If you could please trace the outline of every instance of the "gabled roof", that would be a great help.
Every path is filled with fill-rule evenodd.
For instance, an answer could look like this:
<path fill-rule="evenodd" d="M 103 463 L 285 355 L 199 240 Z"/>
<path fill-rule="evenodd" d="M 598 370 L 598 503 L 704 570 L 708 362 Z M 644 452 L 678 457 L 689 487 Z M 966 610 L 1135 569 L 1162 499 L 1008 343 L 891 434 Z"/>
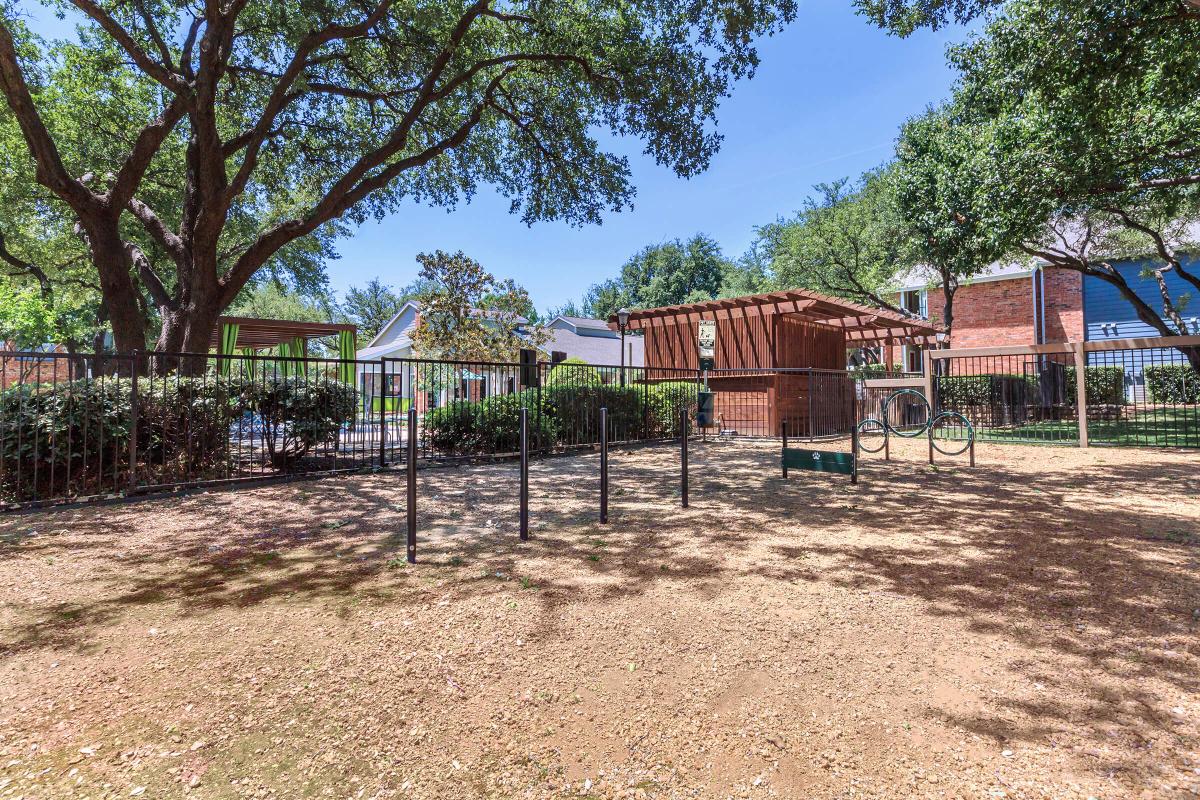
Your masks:
<path fill-rule="evenodd" d="M 371 341 L 367 348 L 376 346 L 382 337 L 403 314 L 410 308 L 418 312 L 422 309 L 419 301 L 415 300 L 409 300 L 404 303 L 387 323 L 381 327 L 380 331 Z M 472 315 L 477 316 L 496 317 L 500 315 L 496 312 L 488 311 L 477 309 L 472 309 Z M 522 316 L 518 315 L 514 318 L 518 324 L 523 325 L 528 324 L 529 320 Z"/>
<path fill-rule="evenodd" d="M 554 328 L 557 322 L 562 321 L 571 327 L 576 329 L 599 330 L 609 330 L 609 326 L 604 320 L 589 318 L 559 315 L 545 324 L 549 328 Z"/>
<path fill-rule="evenodd" d="M 717 318 L 718 312 L 728 317 L 765 316 L 779 314 L 844 330 L 849 342 L 898 341 L 930 341 L 943 331 L 925 321 L 807 290 L 795 289 L 633 311 L 630 315 L 627 330 L 636 330 L 650 327 L 655 321 L 673 318 Z M 609 328 L 618 329 L 616 314 L 609 317 Z"/>

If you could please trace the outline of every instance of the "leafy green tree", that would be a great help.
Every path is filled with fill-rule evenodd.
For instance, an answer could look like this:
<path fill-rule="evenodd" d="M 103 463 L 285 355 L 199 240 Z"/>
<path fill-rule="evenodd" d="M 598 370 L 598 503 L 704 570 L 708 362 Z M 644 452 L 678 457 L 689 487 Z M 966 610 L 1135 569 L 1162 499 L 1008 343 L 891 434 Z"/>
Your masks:
<path fill-rule="evenodd" d="M 1165 277 L 1170 272 L 1200 290 L 1200 275 L 1183 260 L 1179 252 L 1189 245 L 1186 223 L 1200 218 L 1200 140 L 1200 52 L 1193 46 L 1200 29 L 1200 15 L 1165 21 L 1149 35 L 1145 14 L 1167 15 L 1179 5 L 1109 0 L 1063 8 L 1049 0 L 1013 1 L 979 36 L 952 51 L 952 61 L 963 73 L 954 101 L 942 114 L 941 129 L 970 166 L 960 171 L 960 189 L 971 225 L 980 224 L 1003 249 L 1108 282 L 1128 301 L 1138 317 L 1166 337 L 1188 332 L 1182 312 L 1192 292 L 1172 296 Z M 1155 262 L 1143 279 L 1154 281 L 1160 300 L 1155 307 L 1143 300 L 1115 262 L 1120 258 L 1150 254 Z M 1188 358 L 1200 366 L 1200 353 L 1187 349 Z"/>
<path fill-rule="evenodd" d="M 590 316 L 605 319 L 622 307 L 649 308 L 712 299 L 718 296 L 731 265 L 715 240 L 703 234 L 698 234 L 685 241 L 679 239 L 645 248 L 634 255 L 623 265 L 618 277 L 593 286 L 585 298 L 584 304 Z"/>
<path fill-rule="evenodd" d="M 538 330 L 525 330 L 525 314 L 532 306 L 527 292 L 510 280 L 498 281 L 477 262 L 460 251 L 452 255 L 440 250 L 430 254 L 422 253 L 416 257 L 421 266 L 420 277 L 427 288 L 418 297 L 421 307 L 418 324 L 413 334 L 413 350 L 422 357 L 474 361 L 515 361 L 521 348 L 535 347 L 542 342 Z"/>
<path fill-rule="evenodd" d="M 777 288 L 801 287 L 908 315 L 888 291 L 895 288 L 897 275 L 912 265 L 913 244 L 897 207 L 893 170 L 878 170 L 867 174 L 854 184 L 845 179 L 816 186 L 817 196 L 808 198 L 796 217 L 761 227 L 758 232 L 761 243 L 770 260 L 773 282 Z"/>
<path fill-rule="evenodd" d="M 928 271 L 943 293 L 939 323 L 949 335 L 953 331 L 955 294 L 962 283 L 976 276 L 1006 252 L 1005 246 L 977 208 L 977 200 L 984 180 L 977 168 L 979 142 L 972 127 L 955 125 L 953 105 L 947 105 L 910 120 L 903 126 L 898 144 L 895 170 L 896 207 L 911 246 L 911 260 Z"/>
<path fill-rule="evenodd" d="M 633 193 L 627 160 L 604 150 L 598 132 L 642 138 L 649 156 L 685 178 L 704 170 L 720 142 L 715 127 L 717 103 L 758 64 L 754 39 L 777 30 L 795 15 L 795 0 L 582 1 L 578 3 L 391 0 L 238 0 L 230 2 L 71 0 L 84 19 L 79 43 L 45 47 L 22 26 L 16 2 L 0 1 L 0 85 L 40 184 L 77 217 L 111 317 L 118 350 L 142 346 L 151 314 L 138 299 L 144 288 L 161 318 L 160 347 L 205 352 L 215 318 L 275 259 L 320 262 L 339 226 L 392 212 L 407 200 L 451 207 L 487 183 L 497 188 L 526 223 L 557 218 L 583 225 L 628 205 Z"/>

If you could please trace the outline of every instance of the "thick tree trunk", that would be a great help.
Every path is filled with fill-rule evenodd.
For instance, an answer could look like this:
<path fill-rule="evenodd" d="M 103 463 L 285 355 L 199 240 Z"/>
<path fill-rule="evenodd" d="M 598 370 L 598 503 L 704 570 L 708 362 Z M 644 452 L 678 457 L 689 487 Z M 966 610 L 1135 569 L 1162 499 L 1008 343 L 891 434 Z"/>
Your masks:
<path fill-rule="evenodd" d="M 138 301 L 138 290 L 131 276 L 129 261 L 114 220 L 110 225 L 107 220 L 83 220 L 93 261 L 99 275 L 102 294 L 113 332 L 114 350 L 121 355 L 146 349 L 147 319 Z"/>

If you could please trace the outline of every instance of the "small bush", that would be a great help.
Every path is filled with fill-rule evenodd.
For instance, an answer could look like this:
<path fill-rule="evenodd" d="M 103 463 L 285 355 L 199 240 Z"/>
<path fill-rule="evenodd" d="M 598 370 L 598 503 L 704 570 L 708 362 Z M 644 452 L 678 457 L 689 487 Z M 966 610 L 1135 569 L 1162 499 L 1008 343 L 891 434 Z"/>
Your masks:
<path fill-rule="evenodd" d="M 1189 365 L 1154 365 L 1146 367 L 1144 371 L 1147 394 L 1151 402 L 1165 404 L 1200 404 L 1200 375 Z"/>
<path fill-rule="evenodd" d="M 430 445 L 440 452 L 453 455 L 517 452 L 520 446 L 520 408 L 529 407 L 529 431 L 531 448 L 554 440 L 555 426 L 543 403 L 542 413 L 537 413 L 537 389 L 527 389 L 516 393 L 488 397 L 480 401 L 454 403 L 428 411 L 424 417 L 424 424 Z"/>
<path fill-rule="evenodd" d="M 995 376 L 989 375 L 973 375 L 969 376 L 942 376 L 937 378 L 937 390 L 940 407 L 950 408 L 987 405 L 991 403 Z"/>
<path fill-rule="evenodd" d="M 545 386 L 598 386 L 603 385 L 604 381 L 600 370 L 577 357 L 573 357 L 565 360 L 552 367 L 546 377 Z"/>
<path fill-rule="evenodd" d="M 60 384 L 21 384 L 0 393 L 0 456 L 7 472 L 31 475 L 36 467 L 61 467 L 92 464 L 100 453 L 125 452 L 131 428 L 131 386 L 128 380 L 107 377 L 99 380 L 82 379 Z"/>
<path fill-rule="evenodd" d="M 344 424 L 354 420 L 358 398 L 354 387 L 337 381 L 311 380 L 301 375 L 265 383 L 247 384 L 244 401 L 259 415 L 264 425 L 266 445 L 272 464 L 279 468 L 287 468 L 306 455 L 312 447 L 331 441 Z M 219 406 L 215 403 L 212 407 L 215 415 Z"/>
<path fill-rule="evenodd" d="M 1124 403 L 1125 396 L 1124 387 L 1124 368 L 1120 366 L 1087 366 L 1085 370 L 1085 388 L 1088 405 L 1119 405 Z M 1066 383 L 1067 403 L 1074 404 L 1077 390 L 1076 371 L 1074 367 L 1066 368 Z"/>
<path fill-rule="evenodd" d="M 554 418 L 558 443 L 568 445 L 597 443 L 600 439 L 599 412 L 606 406 L 610 440 L 636 438 L 643 427 L 642 387 L 613 385 L 587 386 L 548 386 L 543 389 L 543 397 L 549 414 Z"/>
<path fill-rule="evenodd" d="M 697 404 L 698 386 L 695 382 L 679 381 L 668 381 L 651 386 L 648 393 L 648 414 L 649 424 L 647 434 L 648 438 L 679 436 L 679 417 L 680 409 L 685 407 L 689 409 L 689 417 L 693 417 Z"/>

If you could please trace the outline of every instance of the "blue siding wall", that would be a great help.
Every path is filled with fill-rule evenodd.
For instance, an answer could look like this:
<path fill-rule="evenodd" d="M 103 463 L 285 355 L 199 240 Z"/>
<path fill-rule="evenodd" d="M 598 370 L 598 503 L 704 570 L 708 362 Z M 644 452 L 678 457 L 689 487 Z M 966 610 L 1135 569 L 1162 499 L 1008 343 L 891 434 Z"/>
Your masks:
<path fill-rule="evenodd" d="M 1132 306 L 1114 286 L 1097 278 L 1086 276 L 1083 282 L 1085 335 L 1087 340 L 1104 340 L 1159 336 L 1159 332 L 1138 319 Z M 1140 297 L 1161 314 L 1162 303 L 1156 280 L 1152 277 L 1140 277 L 1141 270 L 1151 262 L 1143 260 L 1119 263 L 1117 268 Z M 1177 301 L 1183 294 L 1192 296 L 1182 314 L 1194 332 L 1200 333 L 1200 297 L 1191 285 L 1175 274 L 1168 272 L 1165 277 L 1172 296 Z M 1185 259 L 1185 267 L 1190 267 L 1189 271 L 1200 272 L 1200 257 L 1191 256 Z"/>

